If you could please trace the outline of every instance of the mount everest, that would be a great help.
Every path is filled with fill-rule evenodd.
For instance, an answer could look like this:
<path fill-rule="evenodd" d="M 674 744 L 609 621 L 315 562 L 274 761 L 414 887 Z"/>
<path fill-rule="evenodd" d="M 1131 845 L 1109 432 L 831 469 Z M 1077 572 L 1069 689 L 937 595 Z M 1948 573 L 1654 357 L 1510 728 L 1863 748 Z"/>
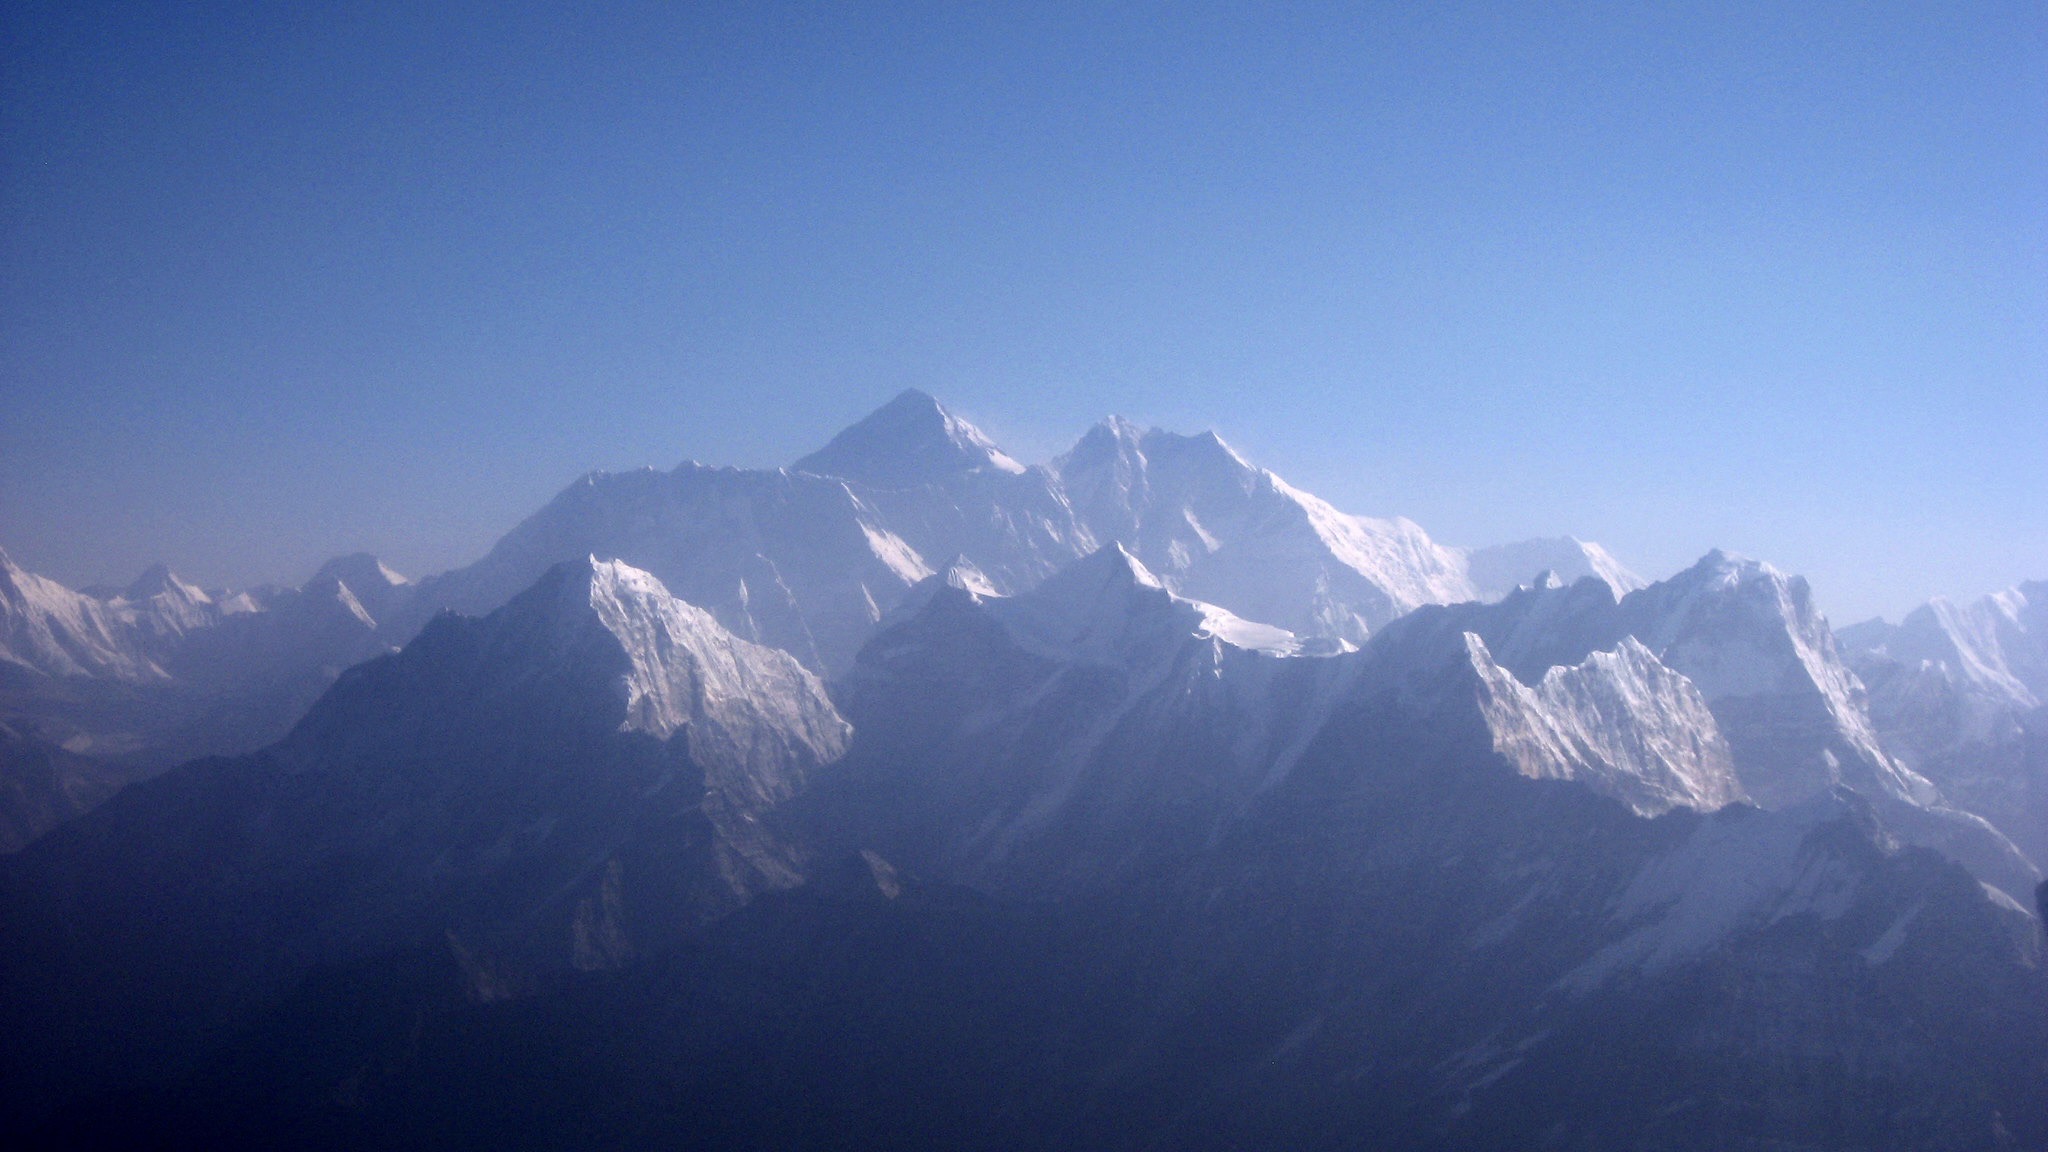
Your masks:
<path fill-rule="evenodd" d="M 971 1146 L 1524 1146 L 1528 1129 L 1570 1147 L 1983 1146 L 2048 1140 L 2040 926 L 2029 910 L 2039 878 L 2040 586 L 1833 634 L 1801 579 L 1719 551 L 1657 583 L 1570 537 L 1471 551 L 1436 544 L 1414 523 L 1350 516 L 1245 461 L 1222 441 L 1104 421 L 1049 465 L 1024 465 L 922 393 L 908 392 L 788 469 L 681 468 L 584 476 L 469 567 L 408 582 L 364 555 L 336 560 L 300 589 L 215 595 L 156 571 L 128 589 L 74 592 L 5 563 L 0 591 L 0 719 L 17 853 L 0 859 L 8 1124 L 78 1141 L 122 1132 L 110 1091 L 174 1130 L 211 1131 L 232 1114 L 245 1142 L 410 1146 L 435 1114 L 480 1146 L 653 1146 L 702 1137 L 820 1146 L 853 1127 L 880 1142 Z M 605 1088 L 522 1112 L 464 1086 L 546 1067 Z M 882 1058 L 833 1058 L 856 1035 Z"/>
<path fill-rule="evenodd" d="M 313 600 L 396 646 L 438 609 L 489 612 L 561 560 L 594 553 L 638 564 L 745 637 L 789 650 L 822 675 L 843 671 L 886 613 L 919 581 L 956 560 L 970 565 L 1002 593 L 1020 591 L 1109 542 L 1121 542 L 1174 590 L 1307 636 L 1358 642 L 1386 622 L 1422 604 L 1498 598 L 1547 569 L 1567 580 L 1596 575 L 1622 594 L 1643 584 L 1599 547 L 1562 537 L 1469 552 L 1439 546 L 1410 521 L 1353 517 L 1247 463 L 1212 433 L 1191 437 L 1106 420 L 1050 466 L 1025 468 L 922 392 L 906 393 L 789 469 L 761 472 L 686 463 L 672 472 L 593 473 L 576 482 L 469 567 L 412 583 L 360 553 L 328 563 L 304 588 L 212 596 L 159 567 L 122 593 L 99 597 L 72 591 L 6 562 L 0 661 L 47 675 L 135 681 L 208 678 L 174 664 L 222 662 L 223 656 L 186 654 L 190 639 L 240 616 L 273 617 L 281 604 Z M 261 647 L 263 640 L 239 636 L 197 648 Z"/>
<path fill-rule="evenodd" d="M 281 736 L 343 668 L 403 644 L 442 608 L 481 615 L 503 604 L 555 564 L 591 554 L 637 565 L 741 637 L 790 652 L 818 675 L 837 676 L 918 582 L 946 566 L 967 566 L 1002 594 L 1028 589 L 1065 564 L 1120 539 L 1173 589 L 1312 639 L 1354 643 L 1413 606 L 1501 595 L 1547 568 L 1565 577 L 1600 575 L 1621 591 L 1641 583 L 1596 546 L 1560 538 L 1468 553 L 1436 545 L 1413 523 L 1348 516 L 1243 460 L 1211 433 L 1191 438 L 1106 420 L 1051 466 L 1025 468 L 927 395 L 910 390 L 789 469 L 757 471 L 699 465 L 583 477 L 510 532 L 475 565 L 411 582 L 363 553 L 332 560 L 300 588 L 209 594 L 157 568 L 128 589 L 75 592 L 0 558 L 0 716 L 42 745 L 95 757 L 129 780 L 193 756 L 251 751 Z"/>

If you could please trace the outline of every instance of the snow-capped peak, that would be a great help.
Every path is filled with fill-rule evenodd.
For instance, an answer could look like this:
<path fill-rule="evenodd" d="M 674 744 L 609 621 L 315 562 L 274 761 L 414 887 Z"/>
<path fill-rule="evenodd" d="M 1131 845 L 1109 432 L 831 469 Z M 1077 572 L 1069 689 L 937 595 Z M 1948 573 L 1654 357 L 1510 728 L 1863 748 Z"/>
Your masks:
<path fill-rule="evenodd" d="M 330 586 L 340 585 L 362 611 L 360 615 L 374 627 L 394 617 L 416 590 L 411 582 L 368 553 L 356 553 L 331 559 L 320 568 L 304 588 L 327 596 Z"/>
<path fill-rule="evenodd" d="M 1853 712 L 1854 680 L 1835 656 L 1833 639 L 1802 578 L 1784 574 L 1768 564 L 1714 548 L 1688 570 L 1623 602 L 1649 612 L 1639 636 L 1670 663 L 1675 653 L 1687 658 L 1687 674 L 1710 699 L 1778 691 L 1793 672 L 1784 657 L 1796 659 L 1796 666 L 1841 712 Z"/>
<path fill-rule="evenodd" d="M 725 629 L 710 614 L 672 596 L 656 577 L 622 562 L 591 557 L 558 565 L 538 585 L 509 605 L 507 626 L 524 635 L 529 629 L 514 622 L 523 617 L 547 630 L 553 642 L 526 648 L 561 661 L 586 651 L 591 624 L 608 633 L 625 659 L 619 683 L 626 707 L 622 729 L 644 731 L 661 738 L 689 728 L 692 750 L 707 767 L 722 760 L 751 761 L 772 748 L 784 752 L 792 742 L 810 748 L 818 762 L 837 757 L 850 733 L 826 699 L 820 682 L 787 653 L 742 640 Z M 723 755 L 707 756 L 706 741 L 719 746 Z"/>
<path fill-rule="evenodd" d="M 1122 543 L 1112 543 L 1070 564 L 1048 579 L 1042 587 L 1046 595 L 1056 597 L 1072 595 L 1072 590 L 1135 586 L 1164 591 L 1166 586 L 1134 555 Z"/>
<path fill-rule="evenodd" d="M 969 602 L 978 603 L 1001 598 L 1001 593 L 979 568 L 963 554 L 912 586 L 902 599 L 882 616 L 876 627 L 877 634 L 888 631 L 922 614 L 936 599 L 949 594 L 962 594 Z"/>
<path fill-rule="evenodd" d="M 1473 550 L 1467 554 L 1467 573 L 1474 588 L 1483 599 L 1493 600 L 1503 598 L 1544 571 L 1553 572 L 1562 583 L 1570 584 L 1591 575 L 1607 584 L 1617 598 L 1648 585 L 1645 580 L 1627 568 L 1598 544 L 1569 537 L 1538 538 Z"/>
<path fill-rule="evenodd" d="M 1895 627 L 1878 620 L 1843 630 L 1842 639 L 1848 645 L 1908 666 L 1925 663 L 1950 680 L 1968 688 L 1972 695 L 2007 709 L 2032 709 L 2048 699 L 2048 584 L 2033 581 L 1960 605 L 1939 596 L 1913 610 Z"/>
<path fill-rule="evenodd" d="M 1745 768 L 1745 782 L 1753 796 L 1768 807 L 1788 805 L 1834 783 L 1845 783 L 1869 796 L 1888 795 L 1913 806 L 1939 802 L 1937 789 L 1881 749 L 1864 707 L 1864 687 L 1843 661 L 1827 622 L 1814 604 L 1807 582 L 1764 563 L 1715 549 L 1686 571 L 1625 598 L 1620 605 L 1625 624 L 1668 665 L 1686 675 L 1718 709 L 1756 707 L 1723 702 L 1775 700 L 1774 732 L 1804 731 L 1816 742 L 1768 769 Z"/>
<path fill-rule="evenodd" d="M 1056 658 L 1122 663 L 1157 647 L 1176 647 L 1190 639 L 1218 641 L 1233 647 L 1277 655 L 1291 655 L 1301 651 L 1299 639 L 1284 629 L 1245 620 L 1217 606 L 1172 594 L 1161 579 L 1119 543 L 1113 543 L 1065 567 L 1034 590 L 990 606 L 1020 645 Z"/>
<path fill-rule="evenodd" d="M 1153 453 L 1176 451 L 1192 459 L 1200 461 L 1221 473 L 1242 475 L 1259 471 L 1212 429 L 1185 435 L 1154 429 L 1147 433 L 1148 450 Z"/>
<path fill-rule="evenodd" d="M 383 563 L 375 556 L 365 551 L 329 559 L 313 576 L 315 581 L 330 577 L 340 579 L 361 595 L 374 588 L 407 586 L 412 582 Z"/>
<path fill-rule="evenodd" d="M 1099 541 L 1123 541 L 1173 592 L 1308 635 L 1358 642 L 1380 626 L 1420 604 L 1457 602 L 1474 598 L 1460 554 L 1436 545 L 1415 525 L 1405 520 L 1381 520 L 1349 515 L 1247 461 L 1213 432 L 1189 436 L 1153 429 L 1144 431 L 1113 417 L 1092 430 L 1054 464 L 1075 513 Z"/>
<path fill-rule="evenodd" d="M 167 676 L 147 649 L 133 612 L 123 603 L 108 604 L 17 566 L 5 553 L 0 553 L 0 662 L 19 665 L 50 676 L 103 676 L 125 680 L 161 680 Z"/>
<path fill-rule="evenodd" d="M 989 471 L 1020 475 L 1026 468 L 1004 453 L 979 429 L 949 412 L 927 393 L 911 388 L 862 420 L 836 435 L 825 447 L 795 462 L 796 471 L 842 478 L 882 488 L 903 488 L 942 482 L 964 474 Z"/>
<path fill-rule="evenodd" d="M 1433 542 L 1419 526 L 1405 518 L 1380 519 L 1343 513 L 1322 499 L 1286 483 L 1270 471 L 1260 470 L 1261 478 L 1278 494 L 1297 505 L 1326 550 L 1340 563 L 1381 591 L 1388 599 L 1395 616 L 1430 603 L 1453 603 L 1471 598 L 1472 587 L 1458 566 L 1456 553 Z M 1386 622 L 1364 621 L 1369 628 Z"/>
<path fill-rule="evenodd" d="M 167 594 L 176 600 L 194 604 L 211 604 L 213 599 L 200 588 L 181 579 L 166 564 L 158 563 L 147 569 L 123 591 L 121 598 L 132 603 L 142 603 Z"/>

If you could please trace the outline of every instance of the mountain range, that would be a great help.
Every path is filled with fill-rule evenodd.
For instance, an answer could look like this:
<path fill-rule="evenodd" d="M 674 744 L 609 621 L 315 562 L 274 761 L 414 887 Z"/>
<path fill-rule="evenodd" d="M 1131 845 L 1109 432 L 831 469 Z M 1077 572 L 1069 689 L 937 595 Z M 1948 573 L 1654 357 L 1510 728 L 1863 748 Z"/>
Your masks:
<path fill-rule="evenodd" d="M 583 477 L 468 567 L 410 582 L 362 555 L 333 562 L 300 589 L 216 595 L 155 571 L 131 588 L 79 590 L 0 567 L 1 749 L 15 852 L 0 857 L 0 1125 L 56 1147 L 171 1139 L 216 1147 L 795 1147 L 1983 1148 L 2048 1146 L 2048 986 L 2036 893 L 2048 829 L 2042 585 L 1833 632 L 1802 579 L 1721 551 L 1654 583 L 1570 537 L 1469 552 L 1436 544 L 1412 522 L 1353 517 L 1249 464 L 1222 441 L 1105 421 L 1049 465 L 1024 466 L 926 395 L 908 392 L 786 470 L 683 467 Z"/>
<path fill-rule="evenodd" d="M 942 568 L 972 569 L 997 592 L 1019 592 L 1107 542 L 1122 541 L 1173 588 L 1312 638 L 1352 644 L 1415 605 L 1500 596 L 1547 569 L 1569 579 L 1595 574 L 1623 592 L 1642 583 L 1597 546 L 1562 537 L 1469 552 L 1437 545 L 1411 522 L 1349 516 L 1247 463 L 1211 433 L 1190 438 L 1107 419 L 1050 466 L 1023 467 L 926 394 L 909 390 L 790 468 L 766 471 L 700 466 L 583 476 L 468 567 L 411 581 L 364 553 L 333 559 L 301 587 L 205 592 L 158 565 L 128 588 L 74 591 L 0 558 L 0 717 L 40 747 L 93 757 L 125 781 L 195 756 L 249 752 L 279 738 L 344 668 L 403 644 L 444 608 L 480 615 L 502 605 L 555 564 L 591 555 L 635 564 L 741 637 L 787 651 L 819 675 L 837 676 L 917 583 Z"/>

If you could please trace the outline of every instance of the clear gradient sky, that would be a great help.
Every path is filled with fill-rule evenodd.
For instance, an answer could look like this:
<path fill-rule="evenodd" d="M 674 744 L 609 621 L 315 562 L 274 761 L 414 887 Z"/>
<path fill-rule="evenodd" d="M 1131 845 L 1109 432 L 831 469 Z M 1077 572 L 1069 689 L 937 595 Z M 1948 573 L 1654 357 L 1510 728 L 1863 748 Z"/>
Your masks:
<path fill-rule="evenodd" d="M 0 543 L 22 564 L 74 584 L 127 579 L 154 558 L 210 585 L 301 579 L 326 555 L 366 548 L 415 574 L 465 563 L 581 471 L 651 463 L 787 463 L 907 385 L 933 391 L 1025 460 L 1049 458 L 1107 412 L 1189 431 L 1213 426 L 1250 457 L 1352 512 L 1408 516 L 1449 544 L 1574 532 L 1659 576 L 1720 545 L 1807 574 L 1837 622 L 2048 575 L 2048 5 L 2011 3 L 1149 5 L 275 4 L 9 3 L 0 10 Z"/>

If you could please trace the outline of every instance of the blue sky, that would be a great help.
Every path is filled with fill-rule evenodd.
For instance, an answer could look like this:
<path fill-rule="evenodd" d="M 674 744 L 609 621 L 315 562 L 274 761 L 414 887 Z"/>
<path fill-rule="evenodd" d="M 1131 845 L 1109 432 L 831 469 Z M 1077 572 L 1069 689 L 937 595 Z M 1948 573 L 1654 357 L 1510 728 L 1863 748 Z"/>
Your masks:
<path fill-rule="evenodd" d="M 387 5 L 15 3 L 0 15 L 0 543 L 21 563 L 73 583 L 125 579 L 157 557 L 209 584 L 300 579 L 328 554 L 366 548 L 415 573 L 463 564 L 581 471 L 678 462 L 787 463 L 907 385 L 933 391 L 1026 460 L 1049 457 L 1109 411 L 1183 430 L 1214 427 L 1249 456 L 1353 512 L 1408 516 L 1451 544 L 1575 532 L 1658 576 L 1719 545 L 1807 574 L 1837 621 L 2048 575 L 2048 10 L 2037 4 L 1271 5 Z"/>

